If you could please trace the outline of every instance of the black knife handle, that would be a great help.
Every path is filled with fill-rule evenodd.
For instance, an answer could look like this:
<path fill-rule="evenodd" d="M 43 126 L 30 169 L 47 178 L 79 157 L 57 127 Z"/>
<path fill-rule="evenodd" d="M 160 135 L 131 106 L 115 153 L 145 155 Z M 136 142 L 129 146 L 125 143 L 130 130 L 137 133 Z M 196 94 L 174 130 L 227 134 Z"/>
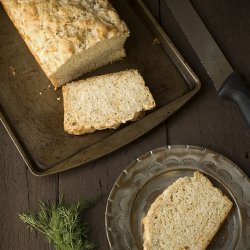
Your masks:
<path fill-rule="evenodd" d="M 243 116 L 247 123 L 249 127 L 250 125 L 250 87 L 246 81 L 242 78 L 240 74 L 233 72 L 227 79 L 224 83 L 219 91 L 219 96 L 223 98 L 232 100 L 236 103 L 237 103 Z"/>

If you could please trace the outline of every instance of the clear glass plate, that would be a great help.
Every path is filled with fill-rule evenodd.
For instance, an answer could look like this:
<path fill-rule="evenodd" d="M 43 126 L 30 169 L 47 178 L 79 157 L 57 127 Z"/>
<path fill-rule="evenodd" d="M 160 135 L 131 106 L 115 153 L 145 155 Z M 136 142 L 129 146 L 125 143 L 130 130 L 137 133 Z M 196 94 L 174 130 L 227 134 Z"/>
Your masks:
<path fill-rule="evenodd" d="M 225 157 L 210 150 L 204 148 L 193 146 L 180 145 L 164 147 L 148 152 L 129 165 L 119 176 L 112 189 L 107 202 L 105 218 L 107 238 L 111 249 L 117 250 L 128 249 L 134 250 L 143 248 L 143 228 L 141 222 L 147 211 L 154 200 L 160 193 L 180 177 L 187 176 L 193 176 L 193 173 L 198 170 L 206 175 L 213 183 L 217 187 L 233 201 L 234 205 L 232 210 L 224 223 L 210 244 L 208 249 L 250 249 L 250 182 L 247 176 L 231 161 Z"/>

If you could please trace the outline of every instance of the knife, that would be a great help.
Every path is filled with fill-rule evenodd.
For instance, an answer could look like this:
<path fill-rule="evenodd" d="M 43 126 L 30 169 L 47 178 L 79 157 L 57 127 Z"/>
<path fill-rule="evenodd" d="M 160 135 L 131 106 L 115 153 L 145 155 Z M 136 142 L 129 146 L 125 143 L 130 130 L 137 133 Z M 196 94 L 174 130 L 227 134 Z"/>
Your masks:
<path fill-rule="evenodd" d="M 220 97 L 231 100 L 238 104 L 240 110 L 249 127 L 250 125 L 250 86 L 242 77 L 239 73 L 235 72 L 212 37 L 208 30 L 189 0 L 165 0 L 165 1 L 180 27 L 196 53 L 211 79 Z"/>

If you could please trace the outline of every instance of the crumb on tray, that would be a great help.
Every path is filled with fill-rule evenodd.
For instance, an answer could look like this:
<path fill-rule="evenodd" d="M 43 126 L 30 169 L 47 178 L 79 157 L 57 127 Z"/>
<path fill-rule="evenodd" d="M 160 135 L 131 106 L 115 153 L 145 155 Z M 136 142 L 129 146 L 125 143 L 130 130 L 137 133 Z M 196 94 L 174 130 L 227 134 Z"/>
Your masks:
<path fill-rule="evenodd" d="M 9 67 L 12 75 L 15 76 L 16 74 L 15 68 L 12 66 Z"/>
<path fill-rule="evenodd" d="M 159 39 L 158 38 L 154 38 L 153 43 L 153 45 L 159 45 L 160 43 Z"/>

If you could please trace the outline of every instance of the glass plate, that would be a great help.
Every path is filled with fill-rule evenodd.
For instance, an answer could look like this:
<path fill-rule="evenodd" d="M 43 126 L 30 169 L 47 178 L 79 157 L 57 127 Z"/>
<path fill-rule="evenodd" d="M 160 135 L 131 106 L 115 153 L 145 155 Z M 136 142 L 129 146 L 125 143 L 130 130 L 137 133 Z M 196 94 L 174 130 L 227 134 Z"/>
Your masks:
<path fill-rule="evenodd" d="M 183 145 L 164 147 L 148 152 L 129 165 L 119 176 L 112 189 L 107 202 L 105 218 L 107 238 L 111 249 L 118 250 L 129 249 L 134 250 L 143 248 L 143 229 L 141 221 L 146 214 L 151 204 L 160 193 L 180 177 L 187 176 L 193 176 L 193 173 L 198 170 L 206 175 L 212 182 L 217 187 L 233 201 L 234 205 L 232 210 L 224 223 L 210 244 L 208 249 L 250 249 L 250 182 L 247 176 L 231 161 L 225 157 L 210 150 L 204 148 L 193 146 L 184 146 Z"/>

